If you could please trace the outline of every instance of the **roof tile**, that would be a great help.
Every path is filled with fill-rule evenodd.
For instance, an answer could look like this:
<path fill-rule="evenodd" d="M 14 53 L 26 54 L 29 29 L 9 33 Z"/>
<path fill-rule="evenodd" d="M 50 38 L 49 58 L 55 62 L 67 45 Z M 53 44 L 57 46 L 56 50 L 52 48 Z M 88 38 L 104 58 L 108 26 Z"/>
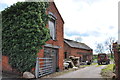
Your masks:
<path fill-rule="evenodd" d="M 64 42 L 68 44 L 70 47 L 79 48 L 83 49 L 92 50 L 91 48 L 84 43 L 79 42 L 67 39 L 64 39 Z"/>

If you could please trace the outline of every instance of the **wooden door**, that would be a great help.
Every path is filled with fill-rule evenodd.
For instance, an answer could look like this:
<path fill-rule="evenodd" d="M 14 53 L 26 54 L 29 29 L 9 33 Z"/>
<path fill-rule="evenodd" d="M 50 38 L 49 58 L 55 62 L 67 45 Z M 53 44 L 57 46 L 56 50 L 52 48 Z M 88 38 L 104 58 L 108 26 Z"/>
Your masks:
<path fill-rule="evenodd" d="M 53 60 L 53 65 L 52 63 L 53 68 L 53 72 L 57 72 L 56 71 L 58 64 L 58 50 L 53 48 L 44 48 L 44 57 L 47 58 L 52 58 Z"/>

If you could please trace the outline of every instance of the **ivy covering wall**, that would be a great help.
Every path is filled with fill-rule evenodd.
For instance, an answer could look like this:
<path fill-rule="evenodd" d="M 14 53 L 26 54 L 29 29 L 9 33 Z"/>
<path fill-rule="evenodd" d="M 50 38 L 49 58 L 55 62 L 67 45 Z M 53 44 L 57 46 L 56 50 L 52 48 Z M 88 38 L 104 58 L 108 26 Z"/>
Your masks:
<path fill-rule="evenodd" d="M 45 27 L 48 22 L 49 17 L 46 13 L 46 10 L 48 6 L 48 3 L 46 2 L 16 2 L 18 3 L 14 4 L 11 6 L 2 11 L 2 54 L 9 57 L 9 62 L 11 66 L 21 72 L 28 71 L 35 67 L 35 64 L 38 51 L 43 48 L 41 46 L 45 44 L 45 43 L 50 37 L 48 28 Z"/>

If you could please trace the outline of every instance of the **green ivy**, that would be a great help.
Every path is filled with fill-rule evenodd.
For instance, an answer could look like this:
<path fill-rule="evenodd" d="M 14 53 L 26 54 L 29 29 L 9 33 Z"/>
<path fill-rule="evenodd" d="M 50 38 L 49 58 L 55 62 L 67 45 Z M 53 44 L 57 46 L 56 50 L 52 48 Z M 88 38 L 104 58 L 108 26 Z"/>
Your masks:
<path fill-rule="evenodd" d="M 11 6 L 2 11 L 2 51 L 3 55 L 8 56 L 9 56 L 9 62 L 13 68 L 18 69 L 18 71 L 22 72 L 26 71 L 30 71 L 35 65 L 37 54 L 40 49 L 42 49 L 42 45 L 46 44 L 45 43 L 50 37 L 48 28 L 45 27 L 48 22 L 49 18 L 49 15 L 46 14 L 46 10 L 48 7 L 48 2 L 16 2 L 18 3 L 14 4 Z"/>

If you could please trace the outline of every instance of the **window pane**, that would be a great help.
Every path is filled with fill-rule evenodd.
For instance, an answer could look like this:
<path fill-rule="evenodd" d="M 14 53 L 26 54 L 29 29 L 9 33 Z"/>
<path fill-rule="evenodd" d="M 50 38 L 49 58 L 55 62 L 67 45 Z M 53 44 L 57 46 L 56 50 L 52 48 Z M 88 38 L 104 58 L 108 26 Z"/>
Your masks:
<path fill-rule="evenodd" d="M 53 40 L 55 40 L 55 21 L 54 20 L 50 20 L 49 23 L 50 34 Z"/>

